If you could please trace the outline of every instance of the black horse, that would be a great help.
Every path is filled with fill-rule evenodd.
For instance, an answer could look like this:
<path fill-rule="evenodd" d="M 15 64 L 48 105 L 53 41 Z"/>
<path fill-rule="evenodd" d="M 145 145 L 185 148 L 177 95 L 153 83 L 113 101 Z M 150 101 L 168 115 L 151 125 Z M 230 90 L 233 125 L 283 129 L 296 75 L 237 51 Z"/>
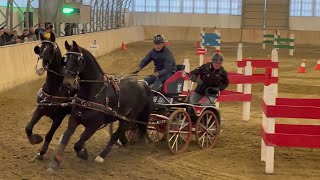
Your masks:
<path fill-rule="evenodd" d="M 63 80 L 63 66 L 61 63 L 62 56 L 59 48 L 55 43 L 55 36 L 52 32 L 49 40 L 45 40 L 42 34 L 40 35 L 41 39 L 41 47 L 37 46 L 34 48 L 34 52 L 39 56 L 36 67 L 36 72 L 39 76 L 44 74 L 46 70 L 47 72 L 46 82 L 38 92 L 37 101 L 38 105 L 33 115 L 31 121 L 27 125 L 25 129 L 28 139 L 31 144 L 38 144 L 42 142 L 43 138 L 37 134 L 33 134 L 33 127 L 35 126 L 42 116 L 46 116 L 52 119 L 52 124 L 50 129 L 47 133 L 45 137 L 45 141 L 42 147 L 39 152 L 36 156 L 34 160 L 42 160 L 44 155 L 47 151 L 49 145 L 55 132 L 60 125 L 66 115 L 71 113 L 71 107 L 66 107 L 62 106 L 63 104 L 72 101 L 69 97 L 69 91 L 65 88 L 61 88 Z"/>
<path fill-rule="evenodd" d="M 123 118 L 119 122 L 119 126 L 117 130 L 111 137 L 109 142 L 103 151 L 95 158 L 96 162 L 103 162 L 105 157 L 110 151 L 113 144 L 120 138 L 121 144 L 126 144 L 127 140 L 124 135 L 129 126 L 137 126 L 140 131 L 140 138 L 144 137 L 147 131 L 146 126 L 153 107 L 153 98 L 150 88 L 143 82 L 139 82 L 135 79 L 130 77 L 122 79 L 117 85 L 112 79 L 106 78 L 105 74 L 91 53 L 78 45 L 74 40 L 71 47 L 66 40 L 65 45 L 67 51 L 65 60 L 66 68 L 63 84 L 69 88 L 77 90 L 77 95 L 74 100 L 74 104 L 69 120 L 67 129 L 64 133 L 58 146 L 53 160 L 49 165 L 49 172 L 59 169 L 64 150 L 67 145 L 70 138 L 81 123 L 86 128 L 74 146 L 77 156 L 83 159 L 88 159 L 88 153 L 83 144 L 103 125 L 117 120 L 114 110 L 119 115 L 127 117 L 128 119 L 137 120 L 135 123 L 124 121 Z M 144 124 L 138 122 L 143 122 Z"/>

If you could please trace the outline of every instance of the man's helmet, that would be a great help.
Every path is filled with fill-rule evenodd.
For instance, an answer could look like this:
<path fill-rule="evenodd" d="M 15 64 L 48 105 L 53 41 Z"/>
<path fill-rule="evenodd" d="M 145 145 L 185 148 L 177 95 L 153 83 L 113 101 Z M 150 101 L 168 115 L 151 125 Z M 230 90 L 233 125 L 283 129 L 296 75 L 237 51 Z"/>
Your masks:
<path fill-rule="evenodd" d="M 165 39 L 163 35 L 159 34 L 158 34 L 154 36 L 153 42 L 156 44 L 165 43 Z"/>
<path fill-rule="evenodd" d="M 217 53 L 213 54 L 213 55 L 211 59 L 213 63 L 220 63 L 221 64 L 223 62 L 224 58 L 222 54 L 220 53 Z"/>

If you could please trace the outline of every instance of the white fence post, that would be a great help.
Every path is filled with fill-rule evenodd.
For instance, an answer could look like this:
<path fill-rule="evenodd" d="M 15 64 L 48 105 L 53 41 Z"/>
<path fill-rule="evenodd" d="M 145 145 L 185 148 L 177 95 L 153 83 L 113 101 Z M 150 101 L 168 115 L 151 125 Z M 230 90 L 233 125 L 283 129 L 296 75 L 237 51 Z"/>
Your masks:
<path fill-rule="evenodd" d="M 271 58 L 272 58 L 271 61 L 274 62 L 279 62 L 278 57 L 278 50 L 276 49 L 272 49 Z M 272 77 L 273 77 L 277 78 L 278 76 L 278 68 L 272 68 L 271 78 Z M 275 91 L 278 92 L 278 83 L 275 83 Z"/>
<path fill-rule="evenodd" d="M 251 102 L 243 102 L 243 119 L 244 121 L 248 121 L 250 118 L 250 110 Z M 252 70 L 251 61 L 247 61 L 246 65 L 244 69 L 244 75 L 247 76 L 252 76 Z M 247 94 L 251 94 L 252 84 L 244 84 L 244 90 L 243 88 L 244 92 L 242 93 Z"/>
<path fill-rule="evenodd" d="M 241 62 L 242 60 L 242 43 L 240 43 L 238 44 L 237 57 L 237 62 Z M 237 84 L 237 92 L 243 92 L 243 84 Z M 243 74 L 243 68 L 241 67 L 237 67 L 237 73 L 239 74 Z"/>
<path fill-rule="evenodd" d="M 265 172 L 268 173 L 273 173 L 274 171 L 274 146 L 267 146 L 262 137 L 261 142 L 261 161 L 265 161 Z M 277 92 L 275 86 L 275 84 L 272 84 L 268 86 L 264 86 L 263 97 L 263 99 L 267 106 L 268 105 L 275 105 L 276 103 Z M 267 118 L 263 111 L 263 115 L 262 126 L 267 133 L 275 133 L 275 118 Z"/>
<path fill-rule="evenodd" d="M 290 39 L 293 40 L 293 42 L 290 42 L 289 44 L 290 48 L 294 48 L 294 39 L 294 34 L 290 34 Z M 293 56 L 294 49 L 289 49 L 289 55 L 292 56 Z"/>

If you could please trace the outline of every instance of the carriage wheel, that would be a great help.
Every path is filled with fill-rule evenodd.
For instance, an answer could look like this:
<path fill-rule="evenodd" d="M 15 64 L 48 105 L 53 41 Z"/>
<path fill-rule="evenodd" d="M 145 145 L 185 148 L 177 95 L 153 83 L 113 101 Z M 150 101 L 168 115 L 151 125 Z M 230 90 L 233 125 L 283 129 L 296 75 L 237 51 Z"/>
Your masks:
<path fill-rule="evenodd" d="M 159 126 L 164 126 L 161 124 L 151 124 L 147 126 L 147 138 L 150 143 L 158 142 L 162 140 L 163 139 L 165 135 L 164 136 L 163 129 Z M 152 118 L 149 121 L 149 123 L 157 122 L 158 119 Z"/>
<path fill-rule="evenodd" d="M 188 147 L 190 140 L 192 132 L 192 125 L 191 120 L 189 115 L 186 111 L 182 109 L 178 109 L 173 112 L 170 116 L 166 127 L 166 137 L 169 148 L 172 153 L 177 154 L 183 152 Z"/>
<path fill-rule="evenodd" d="M 205 110 L 197 120 L 196 123 L 195 131 L 196 139 L 198 143 L 201 148 L 210 148 L 214 147 L 217 141 L 218 136 L 220 132 L 220 126 L 218 120 L 216 116 L 212 111 L 208 110 Z"/>
<path fill-rule="evenodd" d="M 135 128 L 133 129 L 131 129 L 125 132 L 125 135 L 128 140 L 128 142 L 133 144 L 137 142 L 139 138 L 139 134 L 138 136 L 139 130 Z"/>

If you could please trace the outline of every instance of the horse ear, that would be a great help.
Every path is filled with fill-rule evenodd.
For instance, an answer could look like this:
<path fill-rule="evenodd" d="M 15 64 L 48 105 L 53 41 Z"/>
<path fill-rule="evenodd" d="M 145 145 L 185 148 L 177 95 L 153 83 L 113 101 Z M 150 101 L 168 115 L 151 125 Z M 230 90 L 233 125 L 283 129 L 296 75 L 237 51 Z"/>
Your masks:
<path fill-rule="evenodd" d="M 73 42 L 73 47 L 78 48 L 78 46 L 76 42 L 75 41 L 71 41 Z"/>
<path fill-rule="evenodd" d="M 39 46 L 35 46 L 34 50 L 35 54 L 39 55 L 40 53 L 40 47 Z"/>
<path fill-rule="evenodd" d="M 55 42 L 55 38 L 56 40 L 54 33 L 52 32 L 50 32 L 50 40 L 53 42 Z"/>
<path fill-rule="evenodd" d="M 41 41 L 45 40 L 43 33 L 40 33 L 40 39 Z"/>
<path fill-rule="evenodd" d="M 66 39 L 65 44 L 65 46 L 66 50 L 70 50 L 71 48 L 71 47 Z"/>
<path fill-rule="evenodd" d="M 73 47 L 77 50 L 79 50 L 77 51 L 81 53 L 80 45 L 79 47 L 78 45 L 74 40 L 73 42 Z"/>

